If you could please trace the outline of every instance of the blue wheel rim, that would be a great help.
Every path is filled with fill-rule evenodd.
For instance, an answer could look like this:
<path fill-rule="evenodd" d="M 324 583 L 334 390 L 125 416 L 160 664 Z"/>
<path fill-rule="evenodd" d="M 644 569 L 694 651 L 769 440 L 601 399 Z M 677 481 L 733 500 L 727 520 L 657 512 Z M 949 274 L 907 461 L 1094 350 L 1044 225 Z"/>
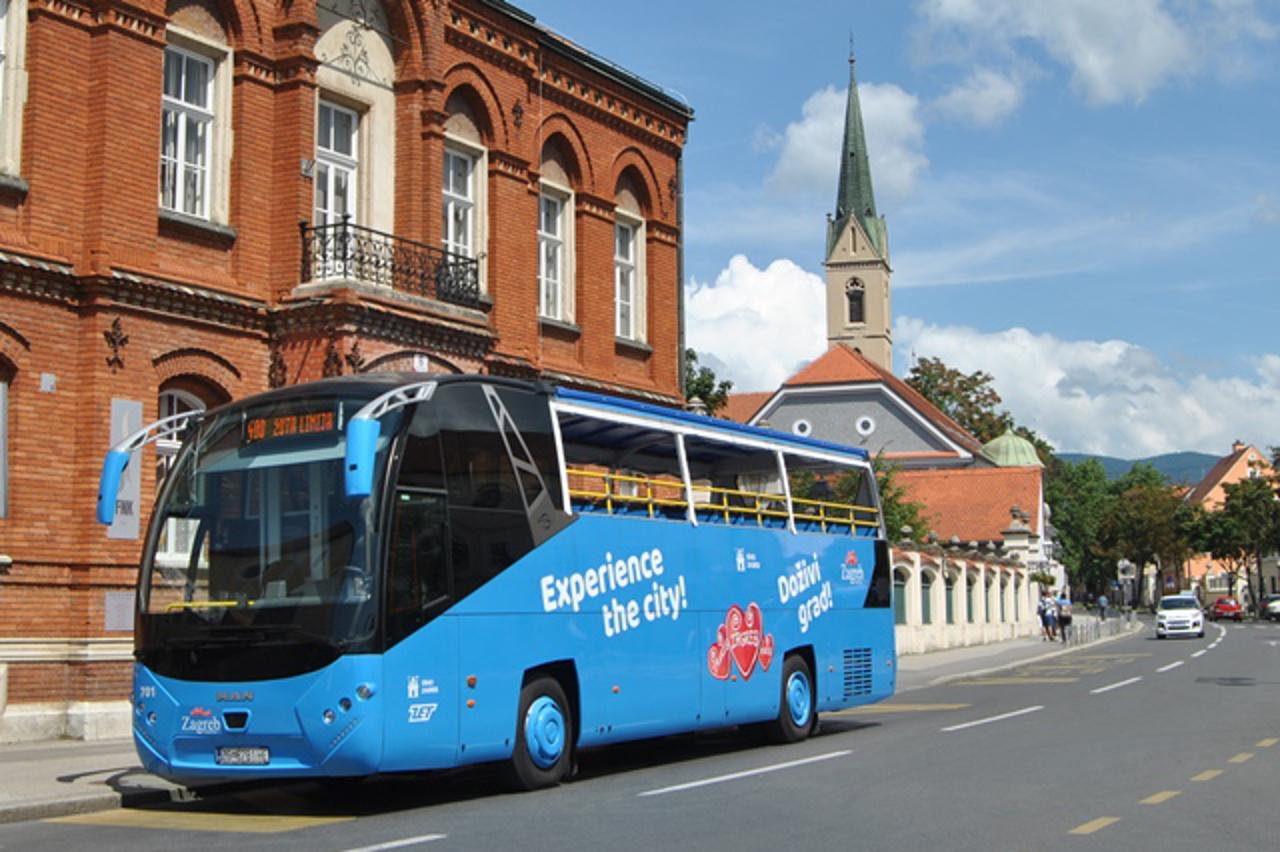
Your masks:
<path fill-rule="evenodd" d="M 524 721 L 525 744 L 532 762 L 541 769 L 548 769 L 555 765 L 563 753 L 566 740 L 566 727 L 564 715 L 556 701 L 547 696 L 541 696 L 531 703 Z"/>
<path fill-rule="evenodd" d="M 786 686 L 786 699 L 791 720 L 797 727 L 802 727 L 809 722 L 812 703 L 811 691 L 808 679 L 803 673 L 798 671 L 792 673 L 788 679 Z"/>

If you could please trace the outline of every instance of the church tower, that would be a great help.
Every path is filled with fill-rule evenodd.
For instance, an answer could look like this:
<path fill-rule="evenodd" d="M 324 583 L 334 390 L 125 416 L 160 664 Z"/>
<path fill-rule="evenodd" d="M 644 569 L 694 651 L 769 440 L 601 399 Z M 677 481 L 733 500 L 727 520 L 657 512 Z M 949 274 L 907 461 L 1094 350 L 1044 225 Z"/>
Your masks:
<path fill-rule="evenodd" d="M 888 261 L 887 231 L 884 219 L 877 215 L 855 73 L 855 60 L 851 54 L 849 85 L 835 214 L 828 221 L 825 267 L 828 336 L 829 344 L 845 343 L 888 371 L 892 371 L 890 292 L 891 270 Z"/>

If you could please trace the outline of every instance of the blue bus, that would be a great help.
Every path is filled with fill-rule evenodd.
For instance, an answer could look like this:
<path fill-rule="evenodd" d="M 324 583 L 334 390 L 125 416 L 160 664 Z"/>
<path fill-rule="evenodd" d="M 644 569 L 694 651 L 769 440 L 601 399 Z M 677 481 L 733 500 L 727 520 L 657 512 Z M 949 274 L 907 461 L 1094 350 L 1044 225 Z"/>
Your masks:
<path fill-rule="evenodd" d="M 368 374 L 295 385 L 154 423 L 114 447 L 103 461 L 97 520 L 111 524 L 122 471 L 136 452 L 157 438 L 180 438 L 183 447 L 160 488 L 141 559 L 136 615 L 133 720 L 135 744 L 146 770 L 176 779 L 370 775 L 504 760 L 516 787 L 554 786 L 571 769 L 575 749 L 724 726 L 757 725 L 782 742 L 802 740 L 816 728 L 818 714 L 891 696 L 896 674 L 890 568 L 874 475 L 864 451 L 619 398 L 496 377 Z M 793 492 L 792 482 L 827 483 L 839 475 L 856 484 L 856 501 Z"/>

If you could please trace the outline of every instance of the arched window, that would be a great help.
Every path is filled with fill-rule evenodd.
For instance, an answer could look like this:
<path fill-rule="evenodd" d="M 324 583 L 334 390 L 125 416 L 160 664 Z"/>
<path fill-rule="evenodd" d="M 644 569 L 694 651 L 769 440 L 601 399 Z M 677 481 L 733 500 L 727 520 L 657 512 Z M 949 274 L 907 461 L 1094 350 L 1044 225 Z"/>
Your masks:
<path fill-rule="evenodd" d="M 933 624 L 932 611 L 932 598 L 935 576 L 934 572 L 928 571 L 924 571 L 921 575 L 920 593 L 921 611 L 921 622 L 924 624 Z"/>
<path fill-rule="evenodd" d="M 625 174 L 619 181 L 616 194 L 615 251 L 614 258 L 616 321 L 616 333 L 618 338 L 629 341 L 643 342 L 647 336 L 646 294 L 645 222 L 642 204 L 643 191 L 635 180 Z"/>
<path fill-rule="evenodd" d="M 907 624 L 906 611 L 906 591 L 907 578 L 906 573 L 899 569 L 895 569 L 893 575 L 893 590 L 894 624 L 903 625 Z"/>
<path fill-rule="evenodd" d="M 173 518 L 167 521 L 157 544 L 156 563 L 185 567 L 191 551 L 192 542 L 198 528 L 198 520 Z M 175 387 L 160 392 L 158 411 L 160 418 L 188 412 L 206 410 L 206 403 L 191 391 Z M 156 441 L 157 457 L 156 480 L 157 494 L 172 466 L 182 443 L 176 437 Z"/>
<path fill-rule="evenodd" d="M 1002 575 L 999 586 L 999 616 L 1001 623 L 1007 622 L 1006 601 L 1009 583 L 1007 577 Z"/>
<path fill-rule="evenodd" d="M 972 624 L 976 623 L 975 614 L 975 600 L 978 583 L 977 575 L 969 573 L 966 578 L 966 615 L 967 623 Z"/>
<path fill-rule="evenodd" d="M 956 575 L 953 573 L 948 573 L 945 578 L 945 623 L 949 625 L 955 624 L 955 609 Z"/>
<path fill-rule="evenodd" d="M 485 281 L 487 234 L 487 153 L 481 128 L 486 125 L 468 97 L 462 91 L 455 91 L 446 102 L 445 146 L 443 156 L 442 236 L 445 250 L 456 257 L 478 260 L 481 291 L 486 289 Z"/>
<path fill-rule="evenodd" d="M 852 324 L 860 324 L 865 322 L 865 285 L 857 278 L 851 280 L 846 284 L 847 316 L 847 323 Z"/>
<path fill-rule="evenodd" d="M 0 518 L 8 517 L 9 490 L 8 467 L 10 388 L 15 372 L 8 363 L 0 358 Z"/>
<path fill-rule="evenodd" d="M 539 196 L 538 244 L 539 314 L 542 318 L 573 323 L 574 311 L 575 254 L 574 201 L 571 159 L 565 154 L 561 145 L 554 139 L 544 144 L 541 160 L 541 180 Z"/>
<path fill-rule="evenodd" d="M 226 224 L 229 218 L 231 144 L 232 58 L 218 4 L 204 0 L 169 0 L 166 10 L 169 19 L 163 61 L 162 109 L 159 204 L 163 212 Z"/>

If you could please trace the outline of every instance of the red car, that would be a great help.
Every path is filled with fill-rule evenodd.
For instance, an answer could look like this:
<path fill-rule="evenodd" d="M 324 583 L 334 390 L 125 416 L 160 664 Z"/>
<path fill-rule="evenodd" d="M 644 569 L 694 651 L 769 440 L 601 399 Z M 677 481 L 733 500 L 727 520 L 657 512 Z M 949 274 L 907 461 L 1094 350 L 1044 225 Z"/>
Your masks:
<path fill-rule="evenodd" d="M 1210 610 L 1210 619 L 1215 620 L 1223 618 L 1230 618 L 1240 622 L 1243 618 L 1243 607 L 1236 599 L 1229 597 L 1218 597 L 1214 602 Z"/>

